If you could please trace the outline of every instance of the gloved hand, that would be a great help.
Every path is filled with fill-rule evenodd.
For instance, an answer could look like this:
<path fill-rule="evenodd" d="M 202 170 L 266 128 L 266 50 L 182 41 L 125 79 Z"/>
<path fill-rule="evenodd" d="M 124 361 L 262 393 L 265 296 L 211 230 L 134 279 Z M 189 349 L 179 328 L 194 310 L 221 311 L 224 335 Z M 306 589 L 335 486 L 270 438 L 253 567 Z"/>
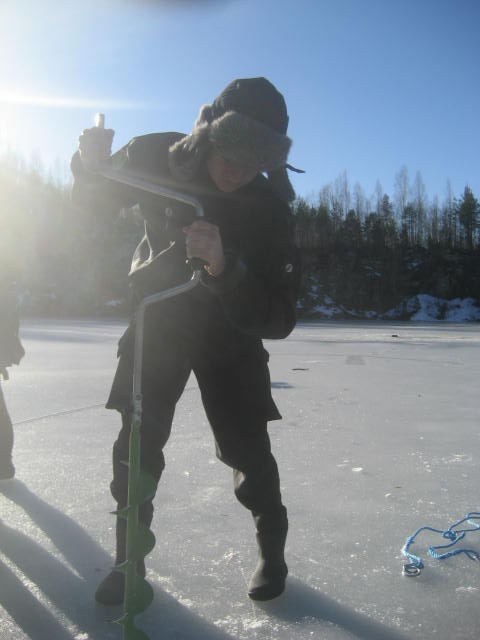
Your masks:
<path fill-rule="evenodd" d="M 79 137 L 79 155 L 84 169 L 89 172 L 93 172 L 98 169 L 101 165 L 107 163 L 110 159 L 112 143 L 114 135 L 114 130 L 98 126 L 83 130 L 82 134 Z"/>
<path fill-rule="evenodd" d="M 226 265 L 226 261 L 219 229 L 216 225 L 210 223 L 202 219 L 197 219 L 189 226 L 183 228 L 186 238 L 186 248 L 187 258 L 193 260 L 193 269 L 201 268 L 202 262 L 206 263 L 205 266 L 206 271 L 213 277 L 218 277 L 224 270 Z"/>

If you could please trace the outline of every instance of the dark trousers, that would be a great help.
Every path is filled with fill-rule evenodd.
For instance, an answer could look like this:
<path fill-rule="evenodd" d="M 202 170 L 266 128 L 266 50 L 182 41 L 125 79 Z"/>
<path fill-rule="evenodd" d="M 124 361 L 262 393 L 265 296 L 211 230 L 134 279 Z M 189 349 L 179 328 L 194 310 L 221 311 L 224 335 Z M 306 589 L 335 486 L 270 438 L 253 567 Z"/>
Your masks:
<path fill-rule="evenodd" d="M 5 402 L 1 386 L 0 383 L 0 464 L 8 462 L 11 460 L 13 445 L 13 430 L 11 421 Z"/>
<path fill-rule="evenodd" d="M 270 380 L 265 352 L 244 358 L 221 364 L 209 362 L 189 350 L 188 343 L 172 331 L 149 332 L 147 324 L 142 378 L 143 400 L 141 431 L 141 466 L 158 481 L 165 466 L 163 449 L 169 438 L 176 405 L 183 392 L 192 369 L 197 378 L 204 406 L 214 437 L 217 457 L 233 469 L 234 492 L 238 500 L 254 514 L 274 514 L 283 509 L 277 464 L 272 454 L 267 428 L 267 420 L 280 417 L 271 397 Z M 122 428 L 113 448 L 113 480 L 111 484 L 112 494 L 120 507 L 127 504 L 128 468 L 121 462 L 128 460 L 131 419 L 130 402 L 132 378 L 132 342 L 131 336 L 120 346 L 120 359 L 107 408 L 117 408 L 122 413 Z M 153 506 L 150 500 L 140 507 L 140 520 L 149 525 L 153 514 Z"/>

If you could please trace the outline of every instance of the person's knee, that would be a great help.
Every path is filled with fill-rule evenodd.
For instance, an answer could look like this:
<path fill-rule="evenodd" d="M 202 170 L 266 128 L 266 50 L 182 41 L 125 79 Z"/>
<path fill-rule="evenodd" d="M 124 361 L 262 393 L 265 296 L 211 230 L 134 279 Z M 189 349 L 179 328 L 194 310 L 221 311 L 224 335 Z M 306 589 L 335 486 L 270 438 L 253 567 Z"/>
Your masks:
<path fill-rule="evenodd" d="M 234 469 L 234 493 L 239 502 L 248 509 L 252 511 L 265 512 L 281 504 L 280 482 L 277 465 L 272 455 L 269 456 L 257 464 L 248 466 L 241 469 Z"/>

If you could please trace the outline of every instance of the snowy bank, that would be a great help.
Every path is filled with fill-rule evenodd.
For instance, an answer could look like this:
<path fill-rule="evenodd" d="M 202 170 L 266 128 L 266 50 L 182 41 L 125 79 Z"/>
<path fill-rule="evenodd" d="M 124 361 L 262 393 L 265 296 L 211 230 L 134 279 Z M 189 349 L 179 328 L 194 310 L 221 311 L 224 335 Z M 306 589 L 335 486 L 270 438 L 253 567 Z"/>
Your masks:
<path fill-rule="evenodd" d="M 480 306 L 474 298 L 467 298 L 463 299 L 457 298 L 450 300 L 435 297 L 428 294 L 419 294 L 405 299 L 397 306 L 383 313 L 378 313 L 372 310 L 362 311 L 347 308 L 334 302 L 328 295 L 324 295 L 321 303 L 316 305 L 305 313 L 306 317 L 322 319 L 343 319 L 347 318 L 364 319 L 397 320 L 410 320 L 420 322 L 442 321 L 451 322 L 480 322 Z"/>

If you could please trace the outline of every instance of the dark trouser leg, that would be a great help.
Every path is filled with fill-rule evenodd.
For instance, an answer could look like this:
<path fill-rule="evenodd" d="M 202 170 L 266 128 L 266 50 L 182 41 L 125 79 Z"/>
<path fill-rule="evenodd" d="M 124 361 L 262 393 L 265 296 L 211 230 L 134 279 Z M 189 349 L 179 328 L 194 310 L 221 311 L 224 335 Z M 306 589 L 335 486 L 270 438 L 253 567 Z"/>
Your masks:
<path fill-rule="evenodd" d="M 257 531 L 257 540 L 260 560 L 249 584 L 249 596 L 253 599 L 266 600 L 278 596 L 284 590 L 287 568 L 284 558 L 284 549 L 288 526 L 286 510 L 282 504 L 278 468 L 272 452 L 267 429 L 267 420 L 281 418 L 271 397 L 269 371 L 267 366 L 268 356 L 265 351 L 257 351 L 251 355 L 242 354 L 223 372 L 205 372 L 195 370 L 202 394 L 203 403 L 215 437 L 217 456 L 234 470 L 234 489 L 237 500 L 252 512 Z"/>
<path fill-rule="evenodd" d="M 267 428 L 267 421 L 281 418 L 271 396 L 271 388 L 268 366 L 268 355 L 259 344 L 249 353 L 239 353 L 237 358 L 221 369 L 210 369 L 194 368 L 202 395 L 203 403 L 214 435 L 218 458 L 234 469 L 234 487 L 237 498 L 243 505 L 254 513 L 266 513 L 275 512 L 282 507 L 278 469 L 272 453 Z"/>
<path fill-rule="evenodd" d="M 241 469 L 234 469 L 234 489 L 237 499 L 245 506 L 251 510 L 256 528 L 256 537 L 259 557 L 257 565 L 249 583 L 248 594 L 252 600 L 268 600 L 276 597 L 284 591 L 285 581 L 288 571 L 284 556 L 284 551 L 288 528 L 287 512 L 281 501 L 278 470 L 276 462 L 270 450 L 270 441 L 262 446 L 258 443 L 246 461 L 240 460 L 237 464 Z M 269 439 L 265 429 L 265 436 L 262 441 Z"/>
<path fill-rule="evenodd" d="M 284 556 L 284 551 L 288 527 L 287 512 L 281 501 L 279 473 L 276 462 L 271 450 L 266 424 L 259 424 L 253 430 L 246 428 L 241 436 L 217 439 L 217 456 L 227 464 L 233 467 L 234 489 L 237 500 L 252 512 L 256 528 L 256 535 L 259 557 L 258 563 L 250 581 L 248 589 L 249 597 L 256 600 L 268 600 L 276 597 L 284 591 L 286 578 L 288 571 Z"/>
<path fill-rule="evenodd" d="M 0 384 L 0 479 L 8 479 L 13 477 L 16 472 L 12 463 L 12 458 L 13 440 L 14 440 L 12 424 L 5 402 L 2 390 Z"/>
<path fill-rule="evenodd" d="M 266 424 L 259 424 L 255 434 L 251 435 L 247 434 L 242 437 L 242 441 L 237 443 L 234 451 L 230 451 L 226 457 L 222 449 L 222 444 L 217 443 L 217 454 L 220 459 L 233 468 L 234 486 L 234 491 L 239 502 L 253 513 L 274 513 L 280 509 L 282 505 L 279 474 L 276 461 L 272 453 Z M 233 443 L 229 443 L 228 448 L 231 449 Z"/>

